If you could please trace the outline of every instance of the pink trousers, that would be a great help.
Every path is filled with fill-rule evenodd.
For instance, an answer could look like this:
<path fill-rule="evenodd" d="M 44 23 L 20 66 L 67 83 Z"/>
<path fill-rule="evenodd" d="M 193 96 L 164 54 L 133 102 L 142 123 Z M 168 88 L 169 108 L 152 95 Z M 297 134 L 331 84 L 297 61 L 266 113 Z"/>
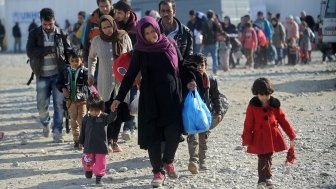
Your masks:
<path fill-rule="evenodd" d="M 107 154 L 96 154 L 90 153 L 88 154 L 83 154 L 81 159 L 82 161 L 83 169 L 86 171 L 92 171 L 95 176 L 104 176 L 106 172 L 107 156 Z"/>

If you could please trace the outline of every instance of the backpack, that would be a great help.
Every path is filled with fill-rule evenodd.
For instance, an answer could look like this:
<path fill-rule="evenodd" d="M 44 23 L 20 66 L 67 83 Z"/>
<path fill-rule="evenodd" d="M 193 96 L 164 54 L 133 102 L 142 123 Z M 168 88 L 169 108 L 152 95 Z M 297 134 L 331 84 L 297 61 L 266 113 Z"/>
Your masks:
<path fill-rule="evenodd" d="M 228 99 L 224 94 L 220 93 L 219 96 L 220 105 L 220 109 L 222 117 L 224 117 L 224 116 L 227 112 L 230 104 Z M 212 84 L 213 86 L 215 81 L 216 83 L 216 81 L 213 77 L 209 77 L 210 88 Z M 213 106 L 213 102 L 211 102 L 211 106 Z"/>

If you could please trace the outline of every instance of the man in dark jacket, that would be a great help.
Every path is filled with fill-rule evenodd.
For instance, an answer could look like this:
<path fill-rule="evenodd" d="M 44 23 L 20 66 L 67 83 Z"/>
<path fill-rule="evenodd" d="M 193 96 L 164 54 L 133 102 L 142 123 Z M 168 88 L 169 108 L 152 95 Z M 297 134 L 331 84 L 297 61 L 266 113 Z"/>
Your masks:
<path fill-rule="evenodd" d="M 111 0 L 97 0 L 98 9 L 94 10 L 92 14 L 88 20 L 86 24 L 85 34 L 84 39 L 83 51 L 83 55 L 85 66 L 87 66 L 88 60 L 89 51 L 91 43 L 91 41 L 95 36 L 99 35 L 99 20 L 102 15 L 109 15 L 113 17 L 114 15 L 114 11 L 111 2 Z"/>
<path fill-rule="evenodd" d="M 136 25 L 138 21 L 136 14 L 131 10 L 131 6 L 127 3 L 123 1 L 119 1 L 112 7 L 114 7 L 115 13 L 115 17 L 114 17 L 117 23 L 119 29 L 125 30 L 128 34 L 131 39 L 133 47 L 135 45 L 136 41 Z"/>
<path fill-rule="evenodd" d="M 35 19 L 33 19 L 28 28 L 28 33 L 38 27 L 38 26 L 35 21 Z"/>
<path fill-rule="evenodd" d="M 64 142 L 62 134 L 63 124 L 63 95 L 58 90 L 56 84 L 59 73 L 64 67 L 67 62 L 68 56 L 72 50 L 68 37 L 61 29 L 55 26 L 55 20 L 54 11 L 49 8 L 43 8 L 40 12 L 41 26 L 35 29 L 31 32 L 29 34 L 26 48 L 27 54 L 30 60 L 30 65 L 36 77 L 37 107 L 39 114 L 40 120 L 43 126 L 43 135 L 48 138 L 49 134 L 49 127 L 51 124 L 51 120 L 49 113 L 50 98 L 52 95 L 53 101 L 53 106 L 54 110 L 52 131 L 53 135 L 53 142 L 60 143 Z"/>
<path fill-rule="evenodd" d="M 187 23 L 187 27 L 192 31 L 193 35 L 193 49 L 194 53 L 200 53 L 201 49 L 203 36 L 201 33 L 202 28 L 202 24 L 203 24 L 201 19 L 197 17 L 197 13 L 193 10 L 190 10 L 189 13 L 190 20 Z"/>
<path fill-rule="evenodd" d="M 176 5 L 174 1 L 172 0 L 162 0 L 159 4 L 159 13 L 161 17 L 162 18 L 158 21 L 161 31 L 162 32 L 166 34 L 166 36 L 172 37 L 176 42 L 181 54 L 184 59 L 186 58 L 193 53 L 193 44 L 192 33 L 188 27 L 187 27 L 183 24 L 175 17 L 176 15 Z"/>
<path fill-rule="evenodd" d="M 21 36 L 22 38 L 21 30 L 19 26 L 19 24 L 17 21 L 14 26 L 12 31 L 14 39 L 14 53 L 21 52 Z"/>
<path fill-rule="evenodd" d="M 315 24 L 315 22 L 313 16 L 309 15 L 306 15 L 308 14 L 304 11 L 302 11 L 301 14 L 300 18 L 301 22 L 304 21 L 306 22 L 309 28 L 313 31 L 316 31 L 314 30 Z"/>

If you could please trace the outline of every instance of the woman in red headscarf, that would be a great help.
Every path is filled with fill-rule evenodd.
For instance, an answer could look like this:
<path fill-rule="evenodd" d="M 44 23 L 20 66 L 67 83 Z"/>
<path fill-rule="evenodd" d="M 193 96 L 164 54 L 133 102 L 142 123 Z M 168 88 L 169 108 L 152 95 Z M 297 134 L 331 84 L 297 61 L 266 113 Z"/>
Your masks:
<path fill-rule="evenodd" d="M 165 170 L 170 178 L 179 178 L 173 163 L 175 155 L 183 129 L 181 121 L 182 100 L 180 82 L 178 75 L 178 58 L 174 40 L 165 36 L 160 31 L 159 26 L 155 19 L 147 16 L 141 19 L 137 26 L 137 42 L 135 46 L 130 66 L 121 84 L 118 94 L 113 102 L 111 106 L 112 111 L 116 111 L 120 102 L 122 102 L 131 87 L 139 71 L 141 72 L 142 78 L 140 86 L 139 108 L 138 115 L 138 142 L 141 149 L 148 150 L 150 161 L 153 168 L 154 177 L 152 183 L 153 187 L 158 187 L 162 186 L 165 179 Z M 165 141 L 165 147 L 162 152 L 161 143 Z"/>

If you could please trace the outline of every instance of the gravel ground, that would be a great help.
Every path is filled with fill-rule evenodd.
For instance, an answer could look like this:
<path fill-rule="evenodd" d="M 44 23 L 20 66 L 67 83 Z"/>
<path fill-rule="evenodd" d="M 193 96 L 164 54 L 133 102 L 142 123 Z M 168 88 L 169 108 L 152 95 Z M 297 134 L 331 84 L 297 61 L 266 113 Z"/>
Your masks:
<path fill-rule="evenodd" d="M 256 188 L 257 176 L 257 159 L 255 155 L 247 154 L 241 144 L 241 137 L 247 104 L 252 96 L 250 89 L 254 80 L 259 77 L 267 77 L 271 79 L 275 86 L 274 96 L 280 99 L 286 114 L 296 130 L 298 135 L 296 143 L 297 160 L 294 165 L 284 166 L 286 152 L 276 153 L 273 158 L 273 179 L 279 189 L 320 188 L 329 189 L 336 188 L 336 113 L 336 62 L 321 64 L 319 52 L 313 52 L 313 62 L 308 65 L 286 66 L 272 66 L 262 69 L 249 70 L 238 68 L 225 73 L 219 72 L 217 77 L 221 91 L 229 98 L 231 105 L 221 124 L 211 132 L 209 141 L 208 160 L 209 170 L 193 175 L 187 171 L 188 155 L 186 142 L 181 143 L 176 155 L 176 165 L 181 177 L 177 180 L 167 179 L 164 188 L 187 189 L 191 188 L 206 189 L 245 189 Z M 52 138 L 43 138 L 41 131 L 41 125 L 39 124 L 35 98 L 35 81 L 29 86 L 25 86 L 30 74 L 30 68 L 26 63 L 27 55 L 0 54 L 0 113 L 0 131 L 4 131 L 6 136 L 0 143 L 0 188 L 64 188 L 68 189 L 83 188 L 91 188 L 94 181 L 85 179 L 80 160 L 81 152 L 73 150 L 72 136 L 65 134 L 66 143 L 61 144 L 52 144 Z M 139 149 L 135 137 L 130 141 L 120 143 L 125 152 L 109 154 L 108 167 L 108 173 L 103 179 L 104 184 L 103 188 L 121 188 L 134 189 L 151 188 L 150 184 L 152 176 L 149 160 L 146 151 Z"/>

